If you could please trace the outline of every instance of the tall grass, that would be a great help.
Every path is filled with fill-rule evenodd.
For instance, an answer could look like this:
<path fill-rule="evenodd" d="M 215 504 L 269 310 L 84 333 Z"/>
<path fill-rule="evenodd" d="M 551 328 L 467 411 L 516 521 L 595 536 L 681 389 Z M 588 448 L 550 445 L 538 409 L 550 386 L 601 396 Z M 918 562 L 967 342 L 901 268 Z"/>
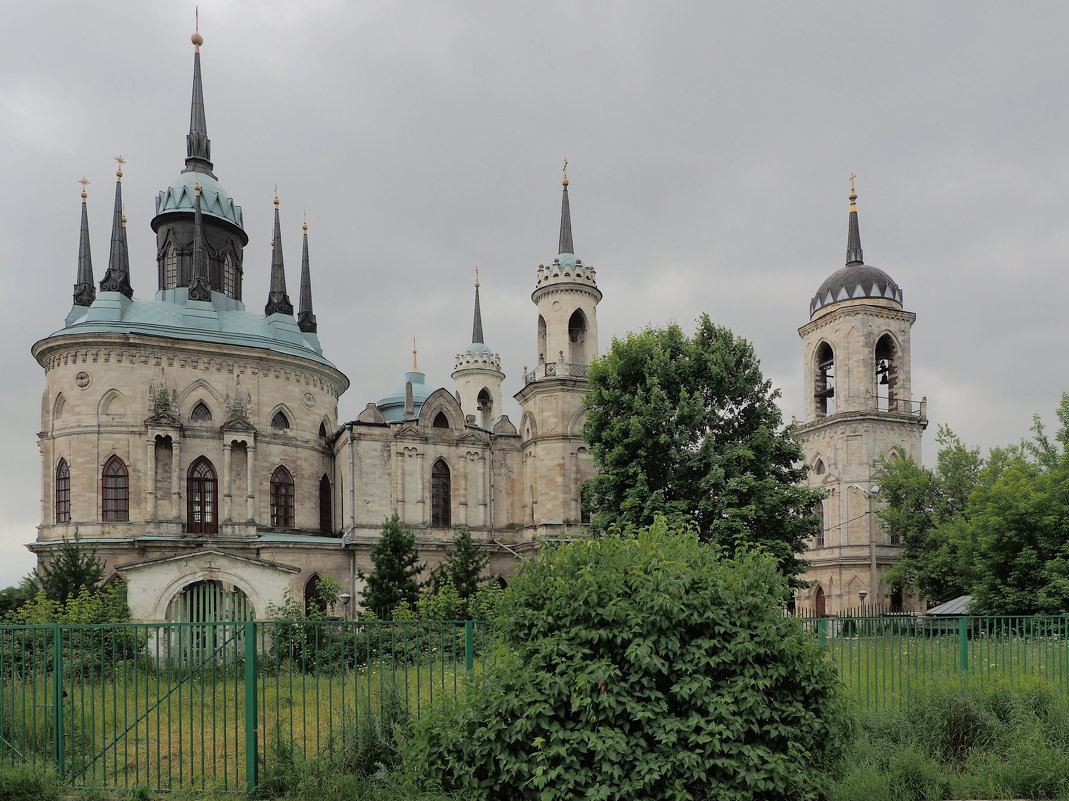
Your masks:
<path fill-rule="evenodd" d="M 857 707 L 849 745 L 827 797 L 829 801 L 936 801 L 949 798 L 1024 798 L 1069 800 L 1069 698 L 1048 682 L 1033 676 L 932 679 L 895 707 L 876 709 Z"/>

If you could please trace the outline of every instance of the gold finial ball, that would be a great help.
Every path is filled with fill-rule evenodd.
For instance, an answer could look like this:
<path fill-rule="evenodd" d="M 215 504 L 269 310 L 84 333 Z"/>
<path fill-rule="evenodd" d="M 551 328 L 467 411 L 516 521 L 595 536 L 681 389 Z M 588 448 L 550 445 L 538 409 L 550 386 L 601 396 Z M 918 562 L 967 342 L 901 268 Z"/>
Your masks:
<path fill-rule="evenodd" d="M 201 192 L 201 186 L 199 182 L 195 182 L 194 185 L 194 191 L 197 196 L 200 196 Z"/>
<path fill-rule="evenodd" d="M 123 171 L 120 166 L 116 171 L 116 177 L 120 180 L 123 176 Z"/>
<path fill-rule="evenodd" d="M 126 228 L 127 222 L 127 218 L 125 214 L 124 213 L 121 217 L 121 221 L 122 227 Z"/>
<path fill-rule="evenodd" d="M 191 37 L 191 41 L 193 45 L 199 48 L 203 43 L 203 38 L 198 32 L 194 32 Z"/>
<path fill-rule="evenodd" d="M 856 192 L 852 190 L 848 197 L 851 203 L 855 202 L 856 201 L 858 196 Z"/>
<path fill-rule="evenodd" d="M 83 188 L 81 192 L 81 198 L 84 202 L 87 198 L 87 193 L 85 189 Z"/>
<path fill-rule="evenodd" d="M 562 177 L 562 185 L 566 188 L 569 184 L 569 180 L 567 176 Z"/>
<path fill-rule="evenodd" d="M 305 221 L 302 225 L 302 229 L 305 234 L 306 234 L 308 230 L 308 225 Z"/>
<path fill-rule="evenodd" d="M 279 206 L 279 197 L 275 194 L 274 201 L 274 205 L 277 210 Z"/>

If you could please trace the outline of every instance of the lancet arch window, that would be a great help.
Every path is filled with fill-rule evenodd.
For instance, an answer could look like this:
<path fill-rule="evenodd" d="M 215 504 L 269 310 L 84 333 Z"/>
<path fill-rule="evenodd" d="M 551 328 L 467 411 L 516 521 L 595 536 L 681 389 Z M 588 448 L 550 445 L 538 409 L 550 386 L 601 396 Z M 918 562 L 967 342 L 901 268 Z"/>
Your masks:
<path fill-rule="evenodd" d="M 129 474 L 126 465 L 117 455 L 113 455 L 106 462 L 102 471 L 102 521 L 107 522 L 129 522 Z"/>
<path fill-rule="evenodd" d="M 432 422 L 432 427 L 437 428 L 449 428 L 450 426 L 449 420 L 444 411 L 439 411 Z"/>
<path fill-rule="evenodd" d="M 169 242 L 165 247 L 163 257 L 163 289 L 174 289 L 178 284 L 178 248 L 174 242 Z"/>
<path fill-rule="evenodd" d="M 218 530 L 218 490 L 216 473 L 210 461 L 204 457 L 199 457 L 190 466 L 187 477 L 187 529 L 189 533 L 202 534 L 215 534 Z"/>
<path fill-rule="evenodd" d="M 888 334 L 884 334 L 877 342 L 874 353 L 877 407 L 878 411 L 898 411 L 898 376 L 897 349 L 893 338 Z"/>
<path fill-rule="evenodd" d="M 321 478 L 319 486 L 319 497 L 320 529 L 321 533 L 328 534 L 333 533 L 333 512 L 332 508 L 333 494 L 330 479 L 325 473 Z"/>
<path fill-rule="evenodd" d="M 71 518 L 70 507 L 70 469 L 66 460 L 62 457 L 57 464 L 55 480 L 55 523 L 69 523 Z"/>
<path fill-rule="evenodd" d="M 294 482 L 291 474 L 285 466 L 278 466 L 272 474 L 270 482 L 270 513 L 272 526 L 282 528 L 293 528 L 295 524 L 294 487 Z"/>
<path fill-rule="evenodd" d="M 272 418 L 271 427 L 277 430 L 288 430 L 290 427 L 290 421 L 283 411 L 279 410 Z"/>
<path fill-rule="evenodd" d="M 537 325 L 538 349 L 539 358 L 542 362 L 546 360 L 547 338 L 547 325 L 543 316 L 539 314 Z"/>
<path fill-rule="evenodd" d="M 813 511 L 820 523 L 814 538 L 814 548 L 825 548 L 825 536 L 826 524 L 825 511 L 823 502 L 819 502 L 815 506 Z"/>
<path fill-rule="evenodd" d="M 821 341 L 816 350 L 814 360 L 815 375 L 814 388 L 814 394 L 816 405 L 816 417 L 821 418 L 835 412 L 835 361 L 834 352 L 829 343 Z"/>
<path fill-rule="evenodd" d="M 223 256 L 223 266 L 222 287 L 224 294 L 232 298 L 237 298 L 237 268 L 236 259 L 232 251 L 228 250 Z"/>
<path fill-rule="evenodd" d="M 484 387 L 479 393 L 477 397 L 477 406 L 481 422 L 482 428 L 490 428 L 493 420 L 493 398 L 488 388 Z"/>
<path fill-rule="evenodd" d="M 190 418 L 191 422 L 212 422 L 212 413 L 206 404 L 202 401 L 197 403 L 190 413 Z"/>
<path fill-rule="evenodd" d="M 446 528 L 451 527 L 451 475 L 448 465 L 440 458 L 432 464 L 431 475 L 431 526 Z"/>
<path fill-rule="evenodd" d="M 570 354 L 569 362 L 581 364 L 586 362 L 586 339 L 588 328 L 587 317 L 581 309 L 577 309 L 569 318 L 568 327 Z"/>
<path fill-rule="evenodd" d="M 311 615 L 315 613 L 320 616 L 325 617 L 328 610 L 328 604 L 326 599 L 320 589 L 321 576 L 317 573 L 311 576 L 306 583 L 304 588 L 305 606 L 306 614 Z"/>

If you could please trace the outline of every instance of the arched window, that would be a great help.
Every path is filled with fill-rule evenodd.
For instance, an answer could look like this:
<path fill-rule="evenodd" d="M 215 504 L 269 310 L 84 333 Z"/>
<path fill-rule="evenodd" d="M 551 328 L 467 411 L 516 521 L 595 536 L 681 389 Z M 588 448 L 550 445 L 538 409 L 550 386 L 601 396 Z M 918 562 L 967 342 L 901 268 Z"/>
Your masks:
<path fill-rule="evenodd" d="M 537 325 L 538 347 L 538 352 L 540 361 L 546 361 L 547 336 L 547 325 L 545 320 L 542 315 L 539 315 Z"/>
<path fill-rule="evenodd" d="M 210 422 L 212 419 L 212 413 L 205 403 L 201 402 L 198 402 L 191 412 L 190 417 L 191 422 Z"/>
<path fill-rule="evenodd" d="M 272 527 L 290 528 L 294 527 L 294 483 L 291 473 L 283 466 L 279 466 L 272 474 L 270 482 L 270 503 L 271 523 Z"/>
<path fill-rule="evenodd" d="M 320 591 L 320 578 L 319 574 L 313 574 L 306 583 L 304 592 L 305 598 L 305 608 L 306 614 L 310 614 L 315 610 L 320 614 L 325 616 L 328 610 L 328 605 L 326 600 L 322 595 Z"/>
<path fill-rule="evenodd" d="M 70 523 L 70 473 L 69 466 L 65 459 L 61 458 L 56 468 L 55 485 L 55 523 Z"/>
<path fill-rule="evenodd" d="M 325 423 L 321 423 L 319 429 L 319 436 L 323 438 L 327 438 L 329 436 L 326 427 Z"/>
<path fill-rule="evenodd" d="M 228 251 L 224 254 L 223 261 L 223 292 L 229 297 L 236 298 L 237 273 L 236 260 L 232 251 Z"/>
<path fill-rule="evenodd" d="M 826 467 L 823 461 L 818 458 L 815 464 L 813 469 L 815 474 L 822 475 L 826 473 Z"/>
<path fill-rule="evenodd" d="M 321 477 L 319 490 L 320 532 L 328 534 L 333 533 L 332 502 L 333 498 L 330 478 L 325 474 Z"/>
<path fill-rule="evenodd" d="M 177 246 L 172 242 L 166 246 L 163 258 L 163 289 L 172 289 L 176 287 L 178 283 L 178 253 Z"/>
<path fill-rule="evenodd" d="M 822 618 L 826 616 L 826 608 L 825 595 L 822 587 L 818 584 L 814 596 L 814 613 L 817 618 Z"/>
<path fill-rule="evenodd" d="M 187 477 L 187 529 L 189 533 L 204 534 L 214 534 L 218 532 L 217 519 L 217 483 L 216 474 L 209 460 L 204 457 L 199 457 L 190 466 Z"/>
<path fill-rule="evenodd" d="M 479 393 L 477 399 L 477 406 L 483 428 L 490 428 L 493 420 L 493 398 L 488 388 L 484 387 Z"/>
<path fill-rule="evenodd" d="M 819 519 L 819 528 L 814 538 L 814 548 L 823 548 L 825 545 L 825 528 L 826 524 L 824 507 L 823 502 L 818 502 L 814 508 L 814 513 Z"/>
<path fill-rule="evenodd" d="M 272 427 L 277 430 L 286 430 L 290 428 L 290 423 L 284 412 L 280 410 L 274 416 L 271 423 Z"/>
<path fill-rule="evenodd" d="M 129 479 L 127 467 L 117 455 L 112 455 L 105 464 L 102 473 L 102 521 L 107 522 L 129 522 Z"/>
<path fill-rule="evenodd" d="M 448 418 L 443 411 L 440 411 L 433 420 L 432 427 L 437 428 L 449 428 L 450 426 Z"/>
<path fill-rule="evenodd" d="M 884 334 L 878 341 L 874 352 L 877 407 L 878 411 L 898 411 L 897 393 L 898 373 L 895 342 L 889 334 Z"/>
<path fill-rule="evenodd" d="M 578 309 L 569 318 L 568 327 L 570 350 L 569 362 L 579 364 L 586 364 L 586 338 L 588 326 L 586 317 L 582 310 Z"/>
<path fill-rule="evenodd" d="M 441 458 L 434 462 L 431 472 L 431 526 L 447 528 L 451 526 L 451 478 L 449 468 Z"/>
<path fill-rule="evenodd" d="M 834 351 L 827 342 L 821 342 L 817 348 L 815 356 L 815 375 L 814 392 L 816 403 L 816 417 L 821 418 L 835 412 L 835 404 Z"/>

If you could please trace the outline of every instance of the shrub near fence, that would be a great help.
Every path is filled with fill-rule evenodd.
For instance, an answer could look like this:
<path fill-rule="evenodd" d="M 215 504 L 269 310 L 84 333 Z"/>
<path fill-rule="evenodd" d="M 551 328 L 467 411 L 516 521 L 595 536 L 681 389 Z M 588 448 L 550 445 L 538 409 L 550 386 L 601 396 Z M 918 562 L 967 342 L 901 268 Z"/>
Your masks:
<path fill-rule="evenodd" d="M 61 778 L 77 787 L 240 790 L 254 787 L 269 751 L 282 740 L 305 757 L 348 742 L 352 731 L 370 721 L 381 724 L 386 703 L 407 717 L 418 717 L 430 704 L 464 690 L 465 677 L 491 656 L 492 630 L 489 624 L 466 622 L 253 622 L 0 627 L 0 759 L 52 764 Z"/>

